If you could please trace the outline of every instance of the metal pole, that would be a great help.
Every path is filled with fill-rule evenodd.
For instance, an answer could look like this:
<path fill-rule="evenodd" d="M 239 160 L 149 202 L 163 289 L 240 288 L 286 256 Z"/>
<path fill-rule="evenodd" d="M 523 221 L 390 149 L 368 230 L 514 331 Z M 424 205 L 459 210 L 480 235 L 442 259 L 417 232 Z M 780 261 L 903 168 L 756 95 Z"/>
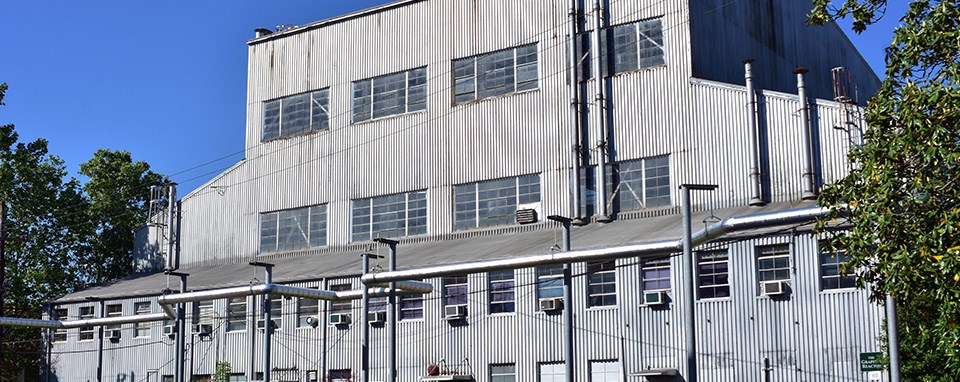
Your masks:
<path fill-rule="evenodd" d="M 799 110 L 798 110 L 803 138 L 803 147 L 801 148 L 803 168 L 802 175 L 802 192 L 801 199 L 808 200 L 816 199 L 816 194 L 814 190 L 813 157 L 813 149 L 811 131 L 809 120 L 809 106 L 806 94 L 804 75 L 808 70 L 803 67 L 798 67 L 794 71 L 797 77 L 797 81 L 799 104 Z"/>
<path fill-rule="evenodd" d="M 900 355 L 898 327 L 896 307 L 896 299 L 891 295 L 887 293 L 886 298 L 887 327 L 889 344 L 890 370 L 890 382 L 901 382 L 900 367 Z"/>
<path fill-rule="evenodd" d="M 175 244 L 174 243 L 174 227 L 176 220 L 176 214 L 174 213 L 176 196 L 176 183 L 170 183 L 168 187 L 168 222 L 167 235 L 168 237 L 166 266 L 165 270 L 169 272 L 175 268 L 174 259 Z"/>
<path fill-rule="evenodd" d="M 7 206 L 5 201 L 0 200 L 0 317 L 5 316 L 5 307 L 4 307 L 6 287 L 6 270 L 5 252 L 7 217 Z M 4 332 L 5 328 L 0 327 L 0 359 L 6 359 L 3 349 Z"/>
<path fill-rule="evenodd" d="M 562 312 L 563 330 L 564 363 L 565 369 L 565 381 L 572 382 L 575 380 L 574 351 L 574 330 L 573 309 L 572 286 L 572 272 L 570 262 L 563 264 L 563 308 Z M 563 230 L 561 246 L 561 252 L 569 252 L 571 243 L 570 231 L 572 219 L 560 216 L 552 215 L 547 218 L 559 222 L 562 226 Z"/>
<path fill-rule="evenodd" d="M 368 323 L 369 303 L 369 292 L 366 285 L 362 285 L 361 319 L 357 321 L 361 322 L 361 335 L 362 339 L 361 350 L 361 382 L 369 382 L 369 327 Z M 361 254 L 362 260 L 362 275 L 369 273 L 369 259 L 372 254 L 365 253 Z"/>
<path fill-rule="evenodd" d="M 594 17 L 594 29 L 592 36 L 591 54 L 593 59 L 592 65 L 595 84 L 595 98 L 594 102 L 595 122 L 597 126 L 596 149 L 597 165 L 595 177 L 596 181 L 596 221 L 601 222 L 610 222 L 610 217 L 606 208 L 607 200 L 606 190 L 607 142 L 606 121 L 605 110 L 604 85 L 602 68 L 601 41 L 603 10 L 600 0 L 595 0 L 593 8 Z"/>
<path fill-rule="evenodd" d="M 388 339 L 389 343 L 388 348 L 388 382 L 397 382 L 397 369 L 396 362 L 397 358 L 396 354 L 397 348 L 397 328 L 396 305 L 397 301 L 395 292 L 396 286 L 396 282 L 389 282 L 390 292 L 388 296 L 387 323 Z M 382 238 L 378 238 L 374 240 L 379 243 L 388 245 L 389 249 L 389 271 L 396 271 L 396 266 L 397 248 L 398 241 Z M 363 285 L 365 291 L 367 288 Z"/>
<path fill-rule="evenodd" d="M 185 303 L 177 303 L 176 320 L 177 331 L 176 346 L 176 371 L 175 382 L 184 382 L 185 346 Z M 167 274 L 175 275 L 180 277 L 180 293 L 186 293 L 187 289 L 187 274 L 175 272 L 171 272 Z"/>
<path fill-rule="evenodd" d="M 98 328 L 98 335 L 97 358 L 97 381 L 100 382 L 104 381 L 102 378 L 103 372 L 102 368 L 103 364 L 103 354 L 104 350 L 103 348 L 104 328 L 101 324 Z M 99 317 L 101 318 L 105 317 L 105 303 L 103 300 L 99 300 Z"/>
<path fill-rule="evenodd" d="M 753 59 L 744 60 L 745 70 L 745 81 L 747 101 L 747 109 L 751 150 L 749 165 L 750 189 L 751 189 L 749 205 L 753 206 L 764 205 L 762 198 L 761 180 L 760 175 L 758 131 L 758 120 L 755 94 L 752 70 Z"/>
<path fill-rule="evenodd" d="M 582 215 L 580 203 L 580 181 L 581 139 L 579 87 L 579 83 L 577 70 L 578 66 L 577 47 L 578 38 L 577 33 L 579 23 L 577 10 L 578 0 L 570 0 L 568 11 L 568 48 L 569 64 L 568 71 L 570 106 L 569 114 L 570 122 L 573 127 L 572 136 L 572 144 L 573 156 L 572 164 L 573 170 L 571 180 L 572 216 L 576 219 L 580 219 Z"/>
<path fill-rule="evenodd" d="M 271 293 L 264 293 L 262 300 L 262 315 L 264 322 L 263 349 L 263 382 L 270 382 L 271 360 L 271 335 L 272 331 L 271 310 Z M 269 286 L 272 285 L 272 274 L 273 264 L 258 262 L 250 262 L 249 265 L 263 267 L 265 270 L 265 285 Z"/>
<path fill-rule="evenodd" d="M 693 268 L 694 264 L 692 249 L 693 243 L 691 217 L 692 212 L 690 190 L 713 190 L 718 187 L 714 185 L 685 184 L 680 186 L 682 193 L 682 218 L 683 236 L 682 240 L 683 254 L 682 260 L 684 281 L 684 325 L 687 368 L 686 382 L 697 382 L 697 361 L 695 329 L 695 308 L 694 291 L 695 285 Z"/>

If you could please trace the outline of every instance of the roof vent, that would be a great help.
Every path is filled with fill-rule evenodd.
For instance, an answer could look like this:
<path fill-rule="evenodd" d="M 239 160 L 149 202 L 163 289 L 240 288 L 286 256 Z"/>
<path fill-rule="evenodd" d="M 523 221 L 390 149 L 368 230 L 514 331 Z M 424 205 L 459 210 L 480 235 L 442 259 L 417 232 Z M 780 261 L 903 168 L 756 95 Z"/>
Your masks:
<path fill-rule="evenodd" d="M 273 33 L 270 29 L 261 27 L 254 29 L 256 38 L 259 38 Z"/>

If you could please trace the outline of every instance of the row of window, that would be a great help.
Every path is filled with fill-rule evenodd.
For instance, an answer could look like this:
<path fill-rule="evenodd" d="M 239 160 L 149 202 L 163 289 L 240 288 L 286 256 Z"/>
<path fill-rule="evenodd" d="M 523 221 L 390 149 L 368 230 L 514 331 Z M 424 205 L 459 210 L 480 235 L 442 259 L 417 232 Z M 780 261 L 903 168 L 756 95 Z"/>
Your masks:
<path fill-rule="evenodd" d="M 697 252 L 697 295 L 699 299 L 727 298 L 731 296 L 730 287 L 729 256 L 726 248 Z M 586 294 L 588 307 L 616 306 L 617 300 L 616 266 L 613 261 L 586 263 Z M 764 283 L 791 280 L 791 254 L 789 244 L 778 244 L 756 247 L 756 266 L 759 293 Z M 490 314 L 516 312 L 516 283 L 514 269 L 488 272 L 486 295 Z M 824 291 L 837 289 L 854 288 L 856 284 L 855 276 L 841 274 L 842 265 L 850 259 L 845 253 L 820 252 L 819 257 L 819 268 L 820 289 Z M 642 292 L 671 291 L 671 277 L 670 258 L 664 257 L 642 261 L 640 272 Z M 536 267 L 536 297 L 541 301 L 563 297 L 563 266 Z M 441 279 L 441 298 L 443 307 L 467 306 L 469 293 L 467 275 L 445 277 Z M 247 297 L 227 299 L 226 331 L 247 330 Z M 398 316 L 400 320 L 420 319 L 424 317 L 424 295 L 399 296 Z M 297 299 L 296 314 L 298 327 L 309 326 L 308 319 L 320 313 L 318 300 Z M 213 301 L 203 301 L 194 305 L 194 314 L 201 324 L 214 322 Z M 352 314 L 353 301 L 336 301 L 329 304 L 329 314 Z M 371 312 L 387 311 L 388 305 L 386 297 L 371 298 L 369 306 Z M 150 337 L 150 328 L 147 323 L 136 323 L 134 337 Z M 79 328 L 79 340 L 94 340 L 94 326 Z M 273 299 L 270 313 L 276 318 L 283 314 L 282 299 Z M 135 314 L 150 314 L 150 302 L 136 302 L 134 306 Z M 78 318 L 94 318 L 94 306 L 80 306 Z M 123 312 L 120 304 L 106 305 L 107 316 L 121 316 Z M 52 340 L 58 342 L 66 340 L 66 329 L 57 329 Z M 332 291 L 352 290 L 352 285 L 344 283 L 329 286 Z M 67 309 L 61 308 L 54 311 L 55 317 L 67 317 Z M 274 326 L 281 329 L 283 320 L 275 320 Z M 539 309 L 549 310 L 553 309 L 539 304 Z M 120 329 L 119 324 L 104 329 Z"/>
<path fill-rule="evenodd" d="M 459 104 L 502 95 L 538 89 L 538 45 L 533 43 L 453 60 L 451 64 L 452 74 L 453 104 Z M 427 87 L 427 67 L 420 67 L 356 81 L 352 82 L 352 124 L 426 109 Z M 605 76 L 665 64 L 661 20 L 659 18 L 604 28 L 601 56 L 605 58 Z M 266 141 L 328 129 L 331 117 L 329 87 L 309 92 L 263 102 L 262 141 Z M 589 34 L 584 34 L 581 38 L 586 59 L 581 61 L 584 78 L 591 78 L 589 59 L 590 53 Z"/>
<path fill-rule="evenodd" d="M 514 224 L 517 210 L 526 206 L 535 209 L 542 196 L 540 175 L 526 175 L 457 185 L 453 187 L 453 223 L 455 231 Z M 427 234 L 427 191 L 415 191 L 352 200 L 351 241 L 365 241 L 380 237 L 396 238 Z M 610 163 L 607 188 L 611 196 L 609 203 L 613 213 L 672 205 L 669 155 Z M 262 213 L 260 217 L 260 253 L 287 251 L 327 245 L 327 204 Z M 596 184 L 593 166 L 582 169 L 581 176 L 582 205 L 584 213 L 588 216 L 593 214 Z"/>

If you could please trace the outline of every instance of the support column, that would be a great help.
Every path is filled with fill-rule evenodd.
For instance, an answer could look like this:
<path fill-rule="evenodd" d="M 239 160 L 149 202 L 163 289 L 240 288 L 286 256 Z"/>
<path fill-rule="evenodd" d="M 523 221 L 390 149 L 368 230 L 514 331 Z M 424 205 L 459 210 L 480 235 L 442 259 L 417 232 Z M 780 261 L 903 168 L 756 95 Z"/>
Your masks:
<path fill-rule="evenodd" d="M 397 357 L 397 320 L 396 311 L 397 297 L 395 292 L 396 286 L 396 282 L 390 282 L 389 285 L 390 292 L 388 296 L 387 322 L 388 340 L 388 382 L 397 382 L 397 367 L 396 363 Z M 389 271 L 396 271 L 397 262 L 397 247 L 398 241 L 382 238 L 378 238 L 373 241 L 383 244 L 386 244 L 389 248 Z"/>
<path fill-rule="evenodd" d="M 692 250 L 692 232 L 691 217 L 692 213 L 690 193 L 691 190 L 704 190 L 711 191 L 716 189 L 717 185 L 682 184 L 680 188 L 682 192 L 682 215 L 683 237 L 682 242 L 683 250 L 682 265 L 683 263 L 684 291 L 683 299 L 684 303 L 684 319 L 685 345 L 687 365 L 686 382 L 697 382 L 697 365 L 695 311 L 694 291 L 696 286 L 693 269 L 695 261 Z"/>

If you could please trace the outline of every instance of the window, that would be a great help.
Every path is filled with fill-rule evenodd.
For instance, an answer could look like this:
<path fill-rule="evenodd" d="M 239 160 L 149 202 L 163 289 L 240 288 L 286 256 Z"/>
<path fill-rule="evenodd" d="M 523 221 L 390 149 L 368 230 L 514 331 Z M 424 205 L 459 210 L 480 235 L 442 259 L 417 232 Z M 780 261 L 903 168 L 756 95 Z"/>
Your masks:
<path fill-rule="evenodd" d="M 427 210 L 426 191 L 412 192 L 388 195 L 362 199 L 353 200 L 352 225 L 352 241 L 358 241 L 370 240 L 380 237 L 400 237 L 427 234 Z"/>
<path fill-rule="evenodd" d="M 84 326 L 79 328 L 79 341 L 88 340 L 93 340 L 95 331 L 93 326 Z M 94 307 L 92 306 L 79 307 L 79 319 L 90 319 L 94 318 Z"/>
<path fill-rule="evenodd" d="M 352 307 L 352 300 L 337 300 L 335 301 L 330 301 L 330 307 L 329 312 L 332 314 L 350 314 Z M 352 289 L 352 284 L 336 284 L 330 286 L 330 290 L 335 292 L 342 291 L 348 291 Z"/>
<path fill-rule="evenodd" d="M 700 299 L 721 298 L 730 296 L 728 253 L 726 249 L 701 252 L 697 253 L 698 266 L 697 264 L 698 280 L 698 294 Z"/>
<path fill-rule="evenodd" d="M 369 312 L 386 312 L 388 304 L 388 297 L 371 297 L 369 300 Z"/>
<path fill-rule="evenodd" d="M 499 365 L 490 365 L 490 382 L 512 382 L 516 381 L 516 375 L 515 364 L 503 364 Z"/>
<path fill-rule="evenodd" d="M 211 376 L 209 375 L 193 375 L 191 380 L 194 382 L 210 382 L 211 380 Z"/>
<path fill-rule="evenodd" d="M 246 330 L 246 323 L 247 305 L 245 297 L 228 298 L 227 317 L 227 331 L 239 331 Z"/>
<path fill-rule="evenodd" d="M 442 277 L 443 299 L 443 306 L 467 305 L 468 280 L 466 275 L 461 276 Z"/>
<path fill-rule="evenodd" d="M 490 314 L 500 313 L 507 313 L 515 311 L 515 291 L 514 270 L 504 270 L 502 271 L 494 271 L 488 273 Z"/>
<path fill-rule="evenodd" d="M 297 298 L 297 327 L 309 327 L 308 319 L 312 317 L 316 319 L 319 313 L 319 301 L 315 299 L 303 298 Z"/>
<path fill-rule="evenodd" d="M 613 208 L 613 212 L 619 212 L 668 206 L 672 205 L 671 198 L 669 156 L 665 155 L 615 163 L 609 167 L 607 189 L 611 196 L 608 204 Z M 595 213 L 596 187 L 596 166 L 586 166 L 581 173 L 581 192 L 582 196 L 581 207 L 586 214 L 591 215 Z"/>
<path fill-rule="evenodd" d="M 293 250 L 305 248 L 325 246 L 327 241 L 327 204 L 265 213 L 260 214 L 260 253 Z"/>
<path fill-rule="evenodd" d="M 263 107 L 263 122 L 262 141 L 267 141 L 275 139 L 297 135 L 309 132 L 324 130 L 329 128 L 329 88 L 306 93 L 299 94 L 264 102 Z"/>
<path fill-rule="evenodd" d="M 123 315 L 122 306 L 121 304 L 110 304 L 106 306 L 106 317 L 118 317 Z M 121 329 L 121 325 L 117 324 L 111 325 L 105 325 L 104 328 L 105 331 L 113 330 L 117 330 Z"/>
<path fill-rule="evenodd" d="M 52 342 L 65 342 L 67 339 L 67 330 L 63 328 L 54 329 L 52 336 Z M 54 309 L 52 318 L 56 320 L 62 320 L 68 318 L 68 309 L 64 308 L 58 308 Z"/>
<path fill-rule="evenodd" d="M 470 101 L 527 90 L 536 89 L 538 85 L 537 60 L 537 44 L 529 44 L 521 46 L 464 58 L 458 59 L 453 62 L 455 96 L 454 103 L 458 104 Z"/>
<path fill-rule="evenodd" d="M 400 314 L 400 320 L 417 319 L 421 319 L 424 317 L 423 308 L 424 295 L 405 295 L 403 296 L 399 296 Z"/>
<path fill-rule="evenodd" d="M 214 309 L 212 300 L 208 300 L 204 301 L 200 301 L 194 304 L 195 314 L 196 316 L 194 322 L 196 324 L 203 324 L 212 325 L 214 317 Z"/>
<path fill-rule="evenodd" d="M 566 382 L 566 374 L 565 365 L 562 363 L 541 363 L 539 366 L 539 377 L 538 382 Z"/>
<path fill-rule="evenodd" d="M 659 18 L 606 28 L 609 41 L 608 60 L 610 74 L 632 71 L 642 68 L 664 65 L 663 33 L 661 20 Z"/>
<path fill-rule="evenodd" d="M 829 252 L 822 249 L 819 254 L 820 264 L 820 278 L 821 290 L 827 290 L 849 288 L 856 288 L 856 275 L 847 275 L 843 273 L 843 265 L 851 260 L 850 256 L 845 251 Z"/>
<path fill-rule="evenodd" d="M 764 282 L 790 280 L 790 250 L 788 244 L 780 244 L 778 245 L 763 246 L 757 248 L 757 257 L 758 279 L 760 283 L 759 287 L 762 287 Z"/>
<path fill-rule="evenodd" d="M 282 305 L 283 299 L 279 296 L 275 298 L 271 298 L 270 303 L 270 312 L 272 324 L 275 329 L 282 329 L 282 316 L 283 318 L 282 309 Z M 262 319 L 262 315 L 261 317 L 258 319 Z"/>
<path fill-rule="evenodd" d="M 515 222 L 515 215 L 518 204 L 535 203 L 540 201 L 540 179 L 538 174 L 459 185 L 454 186 L 454 222 L 456 230 L 511 224 Z"/>
<path fill-rule="evenodd" d="M 353 82 L 353 123 L 399 114 L 426 109 L 426 95 L 427 87 L 426 66 L 405 71 Z"/>
<path fill-rule="evenodd" d="M 563 296 L 563 278 L 564 270 L 562 265 L 550 266 L 540 267 L 536 269 L 537 283 L 537 299 L 554 298 L 559 298 Z"/>
<path fill-rule="evenodd" d="M 653 259 L 643 261 L 641 267 L 642 286 L 644 292 L 670 290 L 670 257 L 664 257 L 663 258 Z"/>
<path fill-rule="evenodd" d="M 590 371 L 590 382 L 620 382 L 619 369 L 619 362 L 614 360 L 615 361 L 590 361 L 589 365 Z"/>
<path fill-rule="evenodd" d="M 328 371 L 327 381 L 334 382 L 349 382 L 353 380 L 351 369 L 332 369 Z"/>
<path fill-rule="evenodd" d="M 135 337 L 150 337 L 150 329 L 149 323 L 143 322 L 139 322 L 134 324 Z M 134 314 L 137 315 L 147 314 L 151 313 L 151 302 L 134 302 Z"/>
<path fill-rule="evenodd" d="M 616 305 L 616 266 L 614 261 L 607 261 L 605 262 L 596 262 L 587 264 L 588 273 L 587 277 L 588 307 L 607 306 L 611 306 Z"/>
<path fill-rule="evenodd" d="M 229 377 L 229 382 L 245 382 L 245 375 L 243 374 L 231 374 Z"/>

